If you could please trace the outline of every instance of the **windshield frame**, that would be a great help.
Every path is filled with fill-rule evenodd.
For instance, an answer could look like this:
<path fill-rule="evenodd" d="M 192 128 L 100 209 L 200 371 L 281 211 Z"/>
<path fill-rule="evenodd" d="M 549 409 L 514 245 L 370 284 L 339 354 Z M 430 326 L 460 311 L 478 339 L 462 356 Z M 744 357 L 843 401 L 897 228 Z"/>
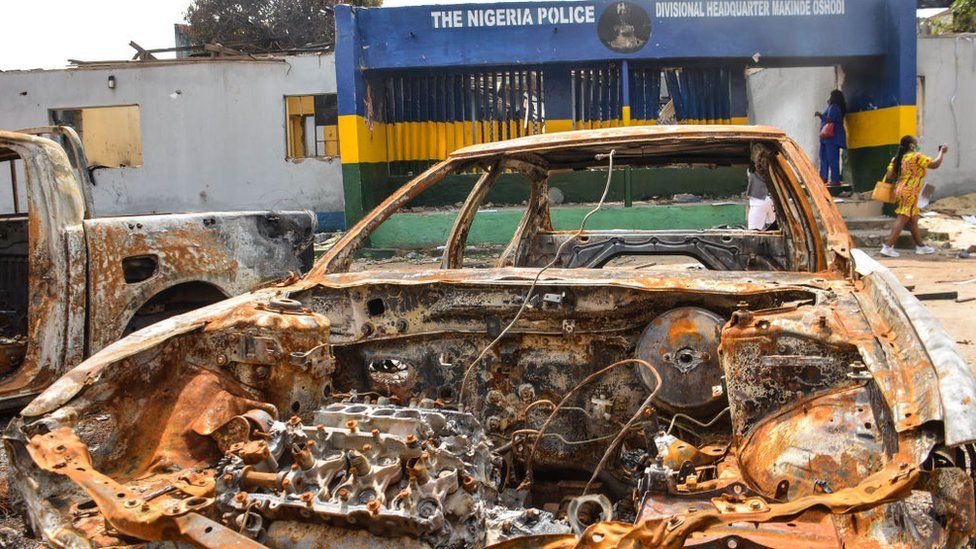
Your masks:
<path fill-rule="evenodd" d="M 786 217 L 794 235 L 801 235 L 808 268 L 801 271 L 814 272 L 826 269 L 829 261 L 825 240 L 837 243 L 831 252 L 849 252 L 849 235 L 838 238 L 838 233 L 846 231 L 833 203 L 817 195 L 818 187 L 806 183 L 809 173 L 816 173 L 809 160 L 791 140 L 766 128 L 740 127 L 708 127 L 702 132 L 659 132 L 635 136 L 618 130 L 619 137 L 600 130 L 576 132 L 566 132 L 591 139 L 570 140 L 566 135 L 552 134 L 550 146 L 534 145 L 545 135 L 462 149 L 436 164 L 399 188 L 355 225 L 329 250 L 314 265 L 307 278 L 347 272 L 355 254 L 378 227 L 417 197 L 452 173 L 459 173 L 477 166 L 486 171 L 493 164 L 500 163 L 506 168 L 516 169 L 531 179 L 536 189 L 535 178 L 551 169 L 545 158 L 546 153 L 563 153 L 576 149 L 638 147 L 651 153 L 654 147 L 670 148 L 677 144 L 679 152 L 684 146 L 691 149 L 702 144 L 763 143 L 776 155 L 784 196 L 780 209 L 785 212 L 788 204 L 792 212 Z M 492 177 L 481 177 L 461 208 L 472 215 L 458 217 L 446 245 L 446 250 L 457 249 L 459 237 L 465 237 L 481 201 L 474 199 L 494 182 Z M 442 257 L 441 268 L 460 268 L 459 252 Z M 503 257 L 519 241 L 522 231 L 517 230 Z M 819 189 L 820 194 L 827 194 L 826 189 Z M 814 208 L 821 213 L 814 216 Z"/>

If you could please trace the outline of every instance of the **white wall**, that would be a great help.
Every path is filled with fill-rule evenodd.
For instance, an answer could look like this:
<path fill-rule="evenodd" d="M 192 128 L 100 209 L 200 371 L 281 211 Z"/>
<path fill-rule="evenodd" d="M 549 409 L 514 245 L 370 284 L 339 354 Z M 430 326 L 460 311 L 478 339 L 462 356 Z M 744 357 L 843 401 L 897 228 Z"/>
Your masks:
<path fill-rule="evenodd" d="M 286 159 L 284 95 L 336 93 L 334 56 L 330 54 L 289 57 L 272 61 L 219 61 L 149 64 L 110 68 L 10 72 L 0 73 L 0 128 L 12 129 L 49 124 L 49 109 L 134 104 L 140 105 L 143 163 L 142 167 L 96 170 L 95 205 L 98 215 L 245 209 L 309 209 L 321 212 L 341 212 L 344 204 L 340 159 L 306 159 L 294 162 Z M 9 204 L 9 170 L 0 172 L 0 197 Z M 116 89 L 108 89 L 108 75 L 115 75 Z"/>
<path fill-rule="evenodd" d="M 815 165 L 819 167 L 819 142 L 820 120 L 813 116 L 815 112 L 825 110 L 830 91 L 837 88 L 837 79 L 834 67 L 804 67 L 800 68 L 765 68 L 747 74 L 747 87 L 750 123 L 776 126 L 797 141 Z"/>
<path fill-rule="evenodd" d="M 935 186 L 937 197 L 976 192 L 976 35 L 945 36 L 920 37 L 918 41 L 918 74 L 924 77 L 924 99 L 921 112 L 923 119 L 919 141 L 923 152 L 934 155 L 940 143 L 947 143 L 951 151 L 938 171 L 930 172 L 927 181 Z"/>

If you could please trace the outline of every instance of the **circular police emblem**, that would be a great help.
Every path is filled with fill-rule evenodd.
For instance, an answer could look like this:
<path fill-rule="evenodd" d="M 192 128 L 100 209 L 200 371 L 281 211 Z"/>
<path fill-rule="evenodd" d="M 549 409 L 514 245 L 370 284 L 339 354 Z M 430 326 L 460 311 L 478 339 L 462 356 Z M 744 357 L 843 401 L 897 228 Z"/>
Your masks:
<path fill-rule="evenodd" d="M 649 40 L 651 32 L 651 21 L 646 11 L 638 4 L 626 1 L 619 1 L 609 5 L 602 14 L 598 23 L 598 36 L 605 46 L 611 50 L 620 53 L 632 53 L 641 49 Z"/>

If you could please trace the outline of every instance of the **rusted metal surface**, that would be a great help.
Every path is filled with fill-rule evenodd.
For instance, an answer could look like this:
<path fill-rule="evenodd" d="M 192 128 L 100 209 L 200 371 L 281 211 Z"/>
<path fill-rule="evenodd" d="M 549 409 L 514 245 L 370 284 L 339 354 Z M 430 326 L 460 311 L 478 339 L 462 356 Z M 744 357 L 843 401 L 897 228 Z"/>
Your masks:
<path fill-rule="evenodd" d="M 76 345 L 68 345 L 65 334 L 75 335 L 84 330 L 84 309 L 78 302 L 84 303 L 84 286 L 78 274 L 79 266 L 87 261 L 84 251 L 82 221 L 84 214 L 84 201 L 64 150 L 53 141 L 24 134 L 0 131 L 0 149 L 10 150 L 19 157 L 27 174 L 28 246 L 26 252 L 29 274 L 28 284 L 29 310 L 26 327 L 27 351 L 21 366 L 4 380 L 4 395 L 15 402 L 34 394 L 52 381 L 63 370 L 59 368 L 69 359 L 74 365 L 82 357 Z M 73 258 L 66 254 L 66 248 L 79 254 Z M 31 341 L 45 343 L 41 345 L 30 345 Z"/>
<path fill-rule="evenodd" d="M 931 376 L 931 366 L 938 380 L 938 390 L 933 390 L 924 401 L 930 409 L 939 407 L 933 400 L 938 399 L 942 409 L 941 419 L 945 422 L 946 442 L 952 446 L 976 442 L 976 380 L 973 376 L 973 366 L 966 363 L 958 351 L 954 341 L 916 298 L 902 286 L 888 270 L 865 254 L 859 252 L 855 257 L 856 267 L 861 275 L 864 292 L 857 294 L 864 312 L 889 328 L 886 339 L 904 353 L 896 358 L 906 362 L 905 367 L 910 372 L 921 370 L 925 374 L 915 374 Z M 900 425 L 906 428 L 935 418 L 935 414 L 918 416 L 912 409 L 902 409 L 896 417 Z M 922 341 L 921 348 L 910 344 L 915 340 Z"/>
<path fill-rule="evenodd" d="M 882 470 L 865 478 L 859 485 L 828 494 L 811 495 L 783 503 L 771 503 L 761 498 L 726 496 L 713 498 L 705 508 L 695 508 L 673 515 L 666 520 L 643 521 L 634 525 L 616 522 L 601 522 L 590 527 L 577 538 L 568 536 L 538 537 L 526 546 L 524 541 L 496 544 L 496 549 L 506 549 L 514 547 L 544 547 L 548 549 L 563 547 L 592 548 L 612 547 L 633 548 L 645 547 L 666 548 L 683 547 L 691 533 L 705 531 L 714 526 L 741 522 L 760 523 L 775 521 L 787 522 L 809 511 L 816 510 L 839 514 L 847 514 L 872 508 L 881 504 L 901 499 L 918 480 L 919 468 L 911 463 L 911 459 L 901 456 L 903 460 L 894 460 Z"/>
<path fill-rule="evenodd" d="M 187 497 L 180 499 L 169 497 L 149 500 L 94 469 L 86 446 L 66 427 L 45 434 L 32 436 L 28 449 L 33 460 L 43 470 L 68 477 L 82 488 L 92 499 L 110 525 L 121 534 L 142 539 L 158 539 L 163 538 L 214 546 L 232 545 L 247 547 L 259 547 L 260 545 L 218 524 L 195 515 L 196 511 L 212 505 L 213 500 L 203 495 L 212 492 L 212 479 L 202 478 L 192 481 L 188 478 L 180 479 L 185 485 L 183 492 Z M 208 524 L 198 525 L 195 521 L 204 521 Z M 219 535 L 212 534 L 215 527 Z"/>
<path fill-rule="evenodd" d="M 740 138 L 749 140 L 762 139 L 781 141 L 786 139 L 782 129 L 766 126 L 742 126 L 732 125 L 716 126 L 659 125 L 570 131 L 529 136 L 508 140 L 469 146 L 454 151 L 450 157 L 462 159 L 472 159 L 492 154 L 505 153 L 529 154 L 559 148 L 575 148 L 595 145 L 607 147 L 625 143 L 646 143 L 653 140 L 710 137 L 726 140 Z"/>
<path fill-rule="evenodd" d="M 329 251 L 311 274 L 160 322 L 109 345 L 61 378 L 30 404 L 4 434 L 18 486 L 37 532 L 50 544 L 105 546 L 169 540 L 209 546 L 242 542 L 267 546 L 596 547 L 762 546 L 959 546 L 976 533 L 971 438 L 950 399 L 969 397 L 973 374 L 955 362 L 936 325 L 913 326 L 906 303 L 897 307 L 852 268 L 849 236 L 807 159 L 780 133 L 770 128 L 730 128 L 581 131 L 463 150 L 404 186 Z M 538 243 L 572 237 L 549 224 L 545 169 L 590 169 L 611 148 L 617 161 L 661 165 L 713 152 L 723 162 L 759 160 L 769 168 L 784 226 L 756 246 L 747 234 L 701 232 L 700 243 L 725 242 L 755 259 L 716 259 L 708 271 L 623 270 L 600 267 L 602 261 L 565 260 L 540 274 L 555 252 Z M 465 234 L 494 177 L 482 177 L 452 231 L 442 268 L 394 272 L 344 272 L 373 229 L 446 174 L 475 166 L 517 169 L 534 181 L 528 214 L 495 269 L 460 269 Z M 599 257 L 616 254 L 608 236 Z M 619 241 L 657 236 L 622 232 Z"/>
<path fill-rule="evenodd" d="M 314 223 L 312 215 L 305 212 L 229 212 L 221 213 L 177 214 L 97 219 L 85 222 L 85 232 L 89 243 L 90 311 L 90 337 L 92 353 L 119 338 L 135 314 L 155 296 L 175 285 L 190 283 L 210 285 L 225 296 L 239 295 L 268 282 L 303 270 L 301 251 L 309 244 Z M 136 256 L 150 257 L 155 264 L 155 273 L 147 280 L 127 284 L 121 264 L 124 258 Z"/>
<path fill-rule="evenodd" d="M 16 322 L 8 324 L 3 335 L 23 358 L 0 374 L 0 408 L 18 408 L 87 356 L 136 327 L 232 295 L 240 294 L 302 269 L 304 259 L 309 259 L 314 217 L 310 212 L 247 212 L 95 218 L 85 155 L 77 135 L 70 127 L 47 127 L 15 132 L 0 131 L 0 159 L 22 161 L 26 180 L 28 215 L 0 220 L 5 245 L 3 293 L 10 298 L 3 308 L 12 310 Z M 71 153 L 71 161 L 64 148 L 41 134 L 60 139 Z M 127 262 L 133 262 L 142 269 L 129 269 Z"/>

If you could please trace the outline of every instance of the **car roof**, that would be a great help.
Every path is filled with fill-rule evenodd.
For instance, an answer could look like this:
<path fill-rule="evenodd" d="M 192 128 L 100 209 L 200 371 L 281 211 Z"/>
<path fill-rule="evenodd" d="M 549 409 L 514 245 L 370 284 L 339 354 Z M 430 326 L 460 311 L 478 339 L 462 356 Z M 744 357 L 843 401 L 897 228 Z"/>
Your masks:
<path fill-rule="evenodd" d="M 675 138 L 737 141 L 757 139 L 768 140 L 778 140 L 786 137 L 782 130 L 769 126 L 735 125 L 652 125 L 558 132 L 521 137 L 509 140 L 469 146 L 456 150 L 448 156 L 453 159 L 463 159 L 512 152 L 544 152 L 548 150 L 581 146 L 625 144 L 634 145 L 646 140 L 653 141 L 668 138 Z"/>

